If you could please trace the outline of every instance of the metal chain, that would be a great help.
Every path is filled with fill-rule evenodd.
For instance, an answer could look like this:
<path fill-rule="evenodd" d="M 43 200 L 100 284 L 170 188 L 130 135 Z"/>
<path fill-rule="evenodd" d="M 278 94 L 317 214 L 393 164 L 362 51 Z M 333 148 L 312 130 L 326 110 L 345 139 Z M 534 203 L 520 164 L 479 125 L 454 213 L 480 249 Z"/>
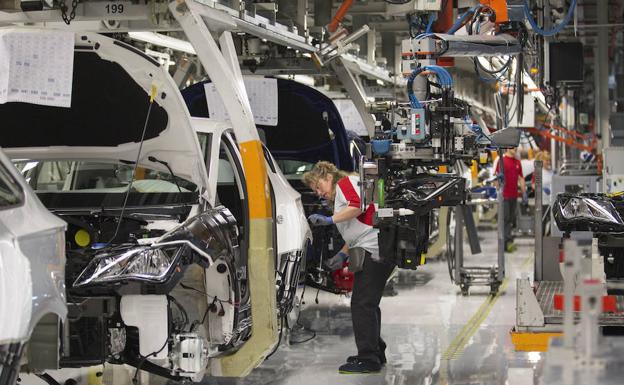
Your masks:
<path fill-rule="evenodd" d="M 72 9 L 70 15 L 69 21 L 74 20 L 76 15 L 76 9 L 78 4 L 78 0 L 72 0 Z"/>
<path fill-rule="evenodd" d="M 72 7 L 69 17 L 67 14 L 68 6 L 67 8 L 66 1 L 64 0 L 59 0 L 60 9 L 62 18 L 64 22 L 68 25 L 70 25 L 71 21 L 75 19 L 76 13 L 76 9 L 78 4 L 78 0 L 72 0 Z"/>
<path fill-rule="evenodd" d="M 65 2 L 65 0 L 60 0 L 59 3 L 61 14 L 62 18 L 65 23 L 69 25 L 70 22 L 67 16 L 67 6 Z"/>

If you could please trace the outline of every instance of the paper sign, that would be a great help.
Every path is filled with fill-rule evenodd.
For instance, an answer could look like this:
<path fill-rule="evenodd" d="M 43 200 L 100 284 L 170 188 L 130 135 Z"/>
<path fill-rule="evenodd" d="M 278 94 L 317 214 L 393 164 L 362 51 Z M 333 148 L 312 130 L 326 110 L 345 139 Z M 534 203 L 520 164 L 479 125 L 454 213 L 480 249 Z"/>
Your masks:
<path fill-rule="evenodd" d="M 277 79 L 263 78 L 245 78 L 244 81 L 255 123 L 260 125 L 277 126 L 278 122 L 278 100 Z M 206 83 L 204 86 L 209 113 L 211 118 L 218 120 L 230 121 L 229 116 L 226 110 L 224 104 L 213 83 Z"/>
<path fill-rule="evenodd" d="M 0 31 L 0 104 L 10 102 L 21 102 L 60 107 L 71 107 L 72 85 L 73 77 L 74 41 L 74 32 L 25 30 L 6 29 Z"/>
<path fill-rule="evenodd" d="M 346 130 L 356 132 L 360 136 L 368 136 L 369 134 L 361 116 L 357 110 L 352 100 L 348 99 L 334 99 L 333 101 L 335 105 L 339 112 Z"/>

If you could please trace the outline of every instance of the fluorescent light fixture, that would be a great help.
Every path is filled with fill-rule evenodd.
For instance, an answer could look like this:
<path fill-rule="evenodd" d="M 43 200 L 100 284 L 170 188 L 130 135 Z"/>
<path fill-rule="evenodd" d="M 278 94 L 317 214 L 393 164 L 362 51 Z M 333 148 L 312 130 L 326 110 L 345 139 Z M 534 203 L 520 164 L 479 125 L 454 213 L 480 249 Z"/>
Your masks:
<path fill-rule="evenodd" d="M 175 38 L 165 35 L 153 32 L 129 32 L 129 37 L 132 39 L 164 47 L 183 52 L 194 55 L 196 55 L 196 52 L 190 42 L 180 39 Z"/>

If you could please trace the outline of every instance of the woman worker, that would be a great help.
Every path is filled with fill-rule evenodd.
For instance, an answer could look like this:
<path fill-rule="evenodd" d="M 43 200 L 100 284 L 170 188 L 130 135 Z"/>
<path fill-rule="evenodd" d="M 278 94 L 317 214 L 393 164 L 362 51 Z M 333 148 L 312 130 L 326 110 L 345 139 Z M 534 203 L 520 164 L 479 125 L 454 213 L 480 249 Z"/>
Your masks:
<path fill-rule="evenodd" d="M 339 367 L 339 372 L 345 374 L 378 372 L 386 361 L 385 352 L 386 345 L 380 335 L 381 315 L 379 305 L 386 282 L 395 267 L 392 262 L 382 261 L 379 254 L 378 237 L 379 230 L 372 227 L 375 207 L 372 203 L 362 212 L 359 190 L 359 178 L 345 173 L 329 162 L 321 161 L 316 164 L 312 170 L 304 174 L 304 182 L 319 196 L 333 203 L 334 208 L 332 216 L 313 214 L 308 218 L 312 225 L 321 226 L 336 225 L 346 244 L 340 252 L 327 261 L 327 266 L 333 270 L 341 269 L 345 260 L 350 259 L 349 270 L 354 272 L 354 282 L 351 300 L 351 313 L 355 340 L 358 352 L 356 356 L 349 356 L 346 363 Z"/>

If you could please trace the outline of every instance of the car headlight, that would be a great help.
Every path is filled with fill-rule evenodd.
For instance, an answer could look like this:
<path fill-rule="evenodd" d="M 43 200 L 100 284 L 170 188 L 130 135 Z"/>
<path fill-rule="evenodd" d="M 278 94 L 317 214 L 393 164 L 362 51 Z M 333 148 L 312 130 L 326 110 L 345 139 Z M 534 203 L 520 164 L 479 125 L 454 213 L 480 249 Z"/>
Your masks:
<path fill-rule="evenodd" d="M 181 249 L 180 245 L 160 245 L 158 246 L 145 246 L 135 247 L 121 251 L 113 251 L 101 253 L 94 258 L 75 281 L 73 286 L 78 287 L 96 284 L 126 280 L 138 280 L 158 283 L 166 280 L 170 272 L 177 262 Z"/>
<path fill-rule="evenodd" d="M 584 218 L 596 221 L 615 224 L 624 225 L 621 217 L 611 202 L 581 197 L 572 197 L 566 202 L 562 202 L 561 212 L 564 218 L 569 220 L 574 219 Z"/>

